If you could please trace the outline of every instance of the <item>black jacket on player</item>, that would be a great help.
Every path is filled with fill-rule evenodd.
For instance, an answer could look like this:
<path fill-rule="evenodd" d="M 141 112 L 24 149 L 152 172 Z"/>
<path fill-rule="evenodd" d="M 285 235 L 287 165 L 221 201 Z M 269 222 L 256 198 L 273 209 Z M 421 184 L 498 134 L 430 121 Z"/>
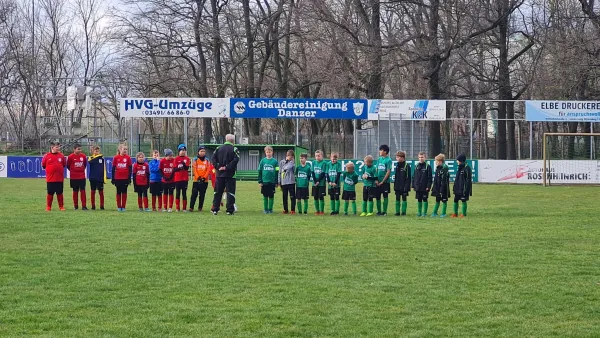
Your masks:
<path fill-rule="evenodd" d="M 430 191 L 433 181 L 433 174 L 431 166 L 426 162 L 424 163 L 417 163 L 414 173 L 413 182 L 412 186 L 416 191 L 421 192 Z"/>
<path fill-rule="evenodd" d="M 399 194 L 404 194 L 408 195 L 411 189 L 411 176 L 412 178 L 411 166 L 405 161 L 396 163 L 394 180 L 394 190 Z"/>
<path fill-rule="evenodd" d="M 441 165 L 436 167 L 436 168 L 432 190 L 432 196 L 439 197 L 443 199 L 447 199 L 450 195 L 449 174 L 449 170 L 446 164 Z"/>
<path fill-rule="evenodd" d="M 218 147 L 215 151 L 213 155 L 212 160 L 216 173 L 217 178 L 231 178 L 235 176 L 237 169 L 237 165 L 239 161 L 239 151 L 233 144 L 229 142 L 225 142 L 224 144 Z M 218 169 L 222 167 L 226 167 L 223 172 Z"/>
<path fill-rule="evenodd" d="M 472 170 L 468 164 L 464 163 L 458 166 L 455 180 L 454 185 L 454 192 L 455 196 L 463 199 L 468 200 L 471 195 L 472 197 Z"/>

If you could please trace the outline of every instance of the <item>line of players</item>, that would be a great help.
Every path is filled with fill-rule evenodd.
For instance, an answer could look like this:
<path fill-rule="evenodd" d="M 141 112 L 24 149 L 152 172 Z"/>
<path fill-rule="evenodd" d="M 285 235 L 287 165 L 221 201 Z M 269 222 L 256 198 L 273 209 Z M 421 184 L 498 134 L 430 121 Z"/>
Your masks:
<path fill-rule="evenodd" d="M 363 181 L 363 197 L 361 217 L 373 216 L 375 203 L 378 216 L 386 216 L 389 202 L 392 161 L 389 156 L 389 147 L 383 144 L 379 149 L 379 157 L 376 162 L 371 155 L 364 157 L 364 165 L 360 173 L 355 173 L 354 162 L 347 163 L 344 172 L 335 152 L 330 155 L 330 162 L 325 161 L 323 152 L 319 149 L 315 153 L 315 162 L 307 163 L 307 154 L 300 155 L 300 165 L 295 167 L 294 151 L 288 151 L 285 160 L 278 162 L 273 157 L 273 149 L 269 146 L 265 147 L 265 157 L 260 161 L 258 171 L 258 181 L 263 197 L 264 214 L 273 214 L 274 196 L 277 187 L 281 187 L 283 194 L 283 214 L 296 214 L 296 201 L 298 205 L 298 214 L 308 214 L 309 185 L 312 178 L 312 193 L 316 215 L 325 215 L 325 195 L 330 195 L 330 215 L 340 215 L 340 194 L 344 204 L 344 215 L 349 215 L 348 208 L 352 204 L 352 214 L 357 215 L 355 187 L 359 181 L 359 174 Z M 406 216 L 409 191 L 414 190 L 418 204 L 417 217 L 428 217 L 428 195 L 437 198 L 431 217 L 446 217 L 447 203 L 450 196 L 450 180 L 448 167 L 445 163 L 445 154 L 440 154 L 435 157 L 435 175 L 423 152 L 419 153 L 418 160 L 414 172 L 406 160 L 405 152 L 400 151 L 396 153 L 396 163 L 394 180 L 395 206 L 395 216 Z M 466 161 L 465 155 L 459 155 L 457 159 L 458 165 L 454 187 L 454 211 L 451 217 L 465 217 L 467 213 L 467 203 L 472 193 L 472 172 Z M 288 208 L 288 194 L 291 200 L 291 212 Z M 462 214 L 458 210 L 459 202 L 462 202 Z M 440 204 L 443 210 L 438 215 Z"/>

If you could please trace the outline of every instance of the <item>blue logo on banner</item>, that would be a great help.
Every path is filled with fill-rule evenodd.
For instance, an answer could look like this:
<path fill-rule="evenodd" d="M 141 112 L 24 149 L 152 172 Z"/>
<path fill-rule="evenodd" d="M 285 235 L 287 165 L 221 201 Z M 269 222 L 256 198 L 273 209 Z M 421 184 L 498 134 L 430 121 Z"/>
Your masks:
<path fill-rule="evenodd" d="M 368 105 L 368 100 L 340 99 L 285 99 L 281 98 L 271 99 L 252 98 L 248 99 L 241 98 L 239 99 L 231 99 L 231 117 L 244 118 L 288 118 L 311 119 L 367 119 Z"/>

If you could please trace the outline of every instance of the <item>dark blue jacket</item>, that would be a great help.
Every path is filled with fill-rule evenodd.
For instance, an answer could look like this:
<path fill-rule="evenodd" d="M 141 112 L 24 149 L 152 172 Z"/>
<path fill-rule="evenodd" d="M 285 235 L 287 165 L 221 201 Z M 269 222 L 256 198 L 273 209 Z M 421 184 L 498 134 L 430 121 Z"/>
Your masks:
<path fill-rule="evenodd" d="M 102 154 L 97 155 L 93 155 L 88 158 L 89 167 L 88 178 L 90 181 L 105 182 L 106 180 L 106 162 Z"/>
<path fill-rule="evenodd" d="M 161 176 L 160 167 L 159 169 L 160 162 L 159 160 L 153 159 L 148 162 L 150 171 L 150 182 L 161 182 L 162 177 Z"/>

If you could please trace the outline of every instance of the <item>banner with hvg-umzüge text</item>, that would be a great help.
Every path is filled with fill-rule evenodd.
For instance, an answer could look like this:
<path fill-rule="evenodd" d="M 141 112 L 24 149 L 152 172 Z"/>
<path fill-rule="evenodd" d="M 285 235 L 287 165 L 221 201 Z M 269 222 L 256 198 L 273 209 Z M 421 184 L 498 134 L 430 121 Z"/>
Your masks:
<path fill-rule="evenodd" d="M 229 109 L 230 104 L 228 98 L 121 98 L 119 102 L 120 104 L 120 118 L 131 117 L 182 117 L 205 118 L 228 118 L 230 114 Z"/>

